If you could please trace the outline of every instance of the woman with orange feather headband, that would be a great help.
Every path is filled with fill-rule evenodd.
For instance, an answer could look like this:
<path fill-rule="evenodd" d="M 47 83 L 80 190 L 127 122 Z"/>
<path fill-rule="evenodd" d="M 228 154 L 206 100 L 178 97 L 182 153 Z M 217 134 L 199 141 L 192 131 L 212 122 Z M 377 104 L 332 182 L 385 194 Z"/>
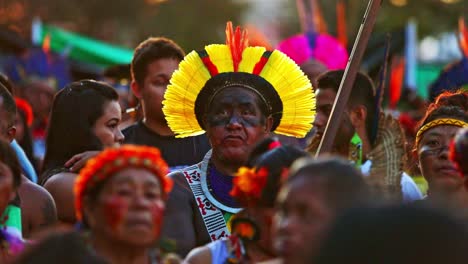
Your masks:
<path fill-rule="evenodd" d="M 246 208 L 234 216 L 230 223 L 232 235 L 226 239 L 216 241 L 202 247 L 194 249 L 188 256 L 186 260 L 190 264 L 205 263 L 255 263 L 272 259 L 276 257 L 273 248 L 273 242 L 270 233 L 274 208 L 274 203 L 282 181 L 288 173 L 289 166 L 297 159 L 308 156 L 307 152 L 298 149 L 292 146 L 281 146 L 276 138 L 267 138 L 256 146 L 250 155 L 248 165 L 240 168 L 234 178 L 234 185 L 230 194 Z"/>
<path fill-rule="evenodd" d="M 90 232 L 89 242 L 90 246 L 97 254 L 111 263 L 156 263 L 158 257 L 154 246 L 159 237 L 167 195 L 172 186 L 172 182 L 166 175 L 168 168 L 166 163 L 162 158 L 158 149 L 152 147 L 125 145 L 119 148 L 106 149 L 94 158 L 90 160 L 81 171 L 75 183 L 75 200 L 76 216 Z"/>

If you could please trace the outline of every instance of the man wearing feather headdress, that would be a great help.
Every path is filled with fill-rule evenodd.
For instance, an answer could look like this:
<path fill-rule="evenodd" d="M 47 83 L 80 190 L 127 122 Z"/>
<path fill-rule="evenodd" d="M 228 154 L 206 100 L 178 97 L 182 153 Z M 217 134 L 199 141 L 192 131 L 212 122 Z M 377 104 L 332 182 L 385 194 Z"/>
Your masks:
<path fill-rule="evenodd" d="M 177 253 L 184 256 L 193 248 L 228 236 L 230 232 L 227 225 L 232 215 L 238 212 L 243 208 L 228 194 L 233 185 L 233 176 L 246 161 L 252 146 L 273 131 L 290 136 L 302 137 L 311 129 L 314 116 L 315 100 L 313 90 L 309 80 L 294 62 L 280 51 L 268 51 L 263 47 L 249 47 L 246 33 L 237 28 L 234 33 L 231 22 L 227 24 L 227 45 L 216 44 L 207 46 L 201 51 L 193 51 L 185 57 L 172 77 L 164 97 L 163 110 L 168 124 L 177 137 L 187 137 L 207 133 L 212 149 L 201 163 L 170 174 L 174 182 L 174 188 L 169 196 L 163 230 L 163 236 L 176 241 Z"/>
<path fill-rule="evenodd" d="M 366 176 L 369 184 L 385 199 L 409 201 L 418 200 L 422 198 L 420 191 L 410 176 L 403 172 L 403 167 L 405 160 L 405 141 L 403 133 L 397 120 L 392 117 L 381 112 L 374 111 L 376 100 L 375 89 L 371 79 L 363 73 L 358 73 L 349 98 L 347 108 L 334 142 L 334 153 L 348 158 L 361 168 L 362 173 Z M 308 148 L 310 152 L 315 153 L 323 134 L 345 71 L 337 70 L 328 72 L 318 77 L 317 102 L 317 115 L 314 123 L 317 132 Z"/>

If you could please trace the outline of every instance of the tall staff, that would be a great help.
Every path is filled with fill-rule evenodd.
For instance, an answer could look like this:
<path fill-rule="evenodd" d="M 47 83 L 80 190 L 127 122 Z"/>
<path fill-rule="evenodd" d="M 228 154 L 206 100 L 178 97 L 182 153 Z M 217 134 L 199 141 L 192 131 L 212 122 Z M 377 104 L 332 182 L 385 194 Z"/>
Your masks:
<path fill-rule="evenodd" d="M 331 152 L 337 131 L 342 118 L 342 115 L 347 104 L 354 81 L 360 66 L 361 61 L 377 17 L 378 11 L 383 0 L 370 0 L 365 13 L 359 30 L 346 68 L 333 106 L 332 111 L 323 136 L 317 151 L 316 156 L 318 156 L 322 154 Z"/>

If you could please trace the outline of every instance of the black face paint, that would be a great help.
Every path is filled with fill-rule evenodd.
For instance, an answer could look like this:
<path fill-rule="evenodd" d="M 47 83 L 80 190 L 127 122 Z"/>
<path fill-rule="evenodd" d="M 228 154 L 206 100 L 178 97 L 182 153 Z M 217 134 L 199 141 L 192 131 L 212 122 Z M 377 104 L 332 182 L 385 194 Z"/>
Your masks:
<path fill-rule="evenodd" d="M 230 90 L 223 91 L 214 98 L 206 116 L 206 119 L 210 127 L 219 126 L 225 126 L 231 124 L 240 124 L 246 127 L 253 127 L 263 125 L 266 123 L 266 118 L 260 109 L 257 96 L 251 92 L 241 88 L 230 88 Z"/>
<path fill-rule="evenodd" d="M 449 148 L 448 146 L 432 147 L 432 148 L 428 146 L 424 146 L 420 148 L 419 155 L 422 157 L 433 156 L 437 156 L 441 155 L 441 153 Z"/>
<path fill-rule="evenodd" d="M 235 110 L 236 111 L 230 111 L 230 113 L 227 112 L 223 114 L 217 114 L 209 115 L 208 119 L 207 119 L 209 124 L 211 127 L 218 126 L 225 126 L 229 124 L 233 124 L 237 123 L 242 125 L 246 127 L 253 127 L 263 125 L 265 125 L 265 122 L 266 118 L 262 116 L 261 117 L 253 116 L 245 116 Z"/>

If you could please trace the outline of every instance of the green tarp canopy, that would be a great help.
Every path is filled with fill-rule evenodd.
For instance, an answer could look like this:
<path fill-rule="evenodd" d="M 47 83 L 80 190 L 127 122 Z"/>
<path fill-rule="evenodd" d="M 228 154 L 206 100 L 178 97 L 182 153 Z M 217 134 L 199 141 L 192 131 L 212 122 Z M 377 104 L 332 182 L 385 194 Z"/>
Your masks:
<path fill-rule="evenodd" d="M 126 64 L 130 63 L 133 55 L 133 50 L 113 45 L 87 37 L 79 34 L 64 30 L 60 28 L 48 25 L 42 25 L 40 35 L 40 42 L 43 46 L 46 37 L 50 38 L 50 49 L 55 52 L 60 53 L 67 53 L 70 58 L 75 60 L 89 63 L 104 67 L 120 64 Z"/>

